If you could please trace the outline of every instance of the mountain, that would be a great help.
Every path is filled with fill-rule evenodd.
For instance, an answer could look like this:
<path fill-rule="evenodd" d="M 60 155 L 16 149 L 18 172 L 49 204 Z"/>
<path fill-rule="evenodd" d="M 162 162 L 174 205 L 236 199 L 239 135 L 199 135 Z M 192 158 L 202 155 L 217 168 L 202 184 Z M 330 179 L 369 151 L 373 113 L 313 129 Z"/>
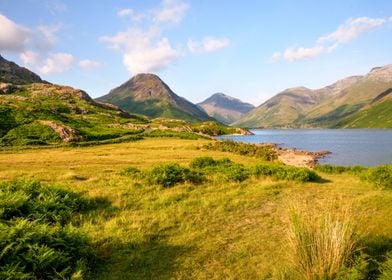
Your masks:
<path fill-rule="evenodd" d="M 34 73 L 0 57 L 0 146 L 14 145 L 47 144 L 107 139 L 140 132 L 140 128 L 135 125 L 146 123 L 147 119 L 141 116 L 131 115 L 112 105 L 95 102 L 86 92 L 70 87 L 51 84 L 44 81 Z"/>
<path fill-rule="evenodd" d="M 392 87 L 392 65 L 373 68 L 369 73 L 364 76 L 353 76 L 340 80 L 333 84 L 323 88 L 314 90 L 300 87 L 288 89 L 278 94 L 248 113 L 232 125 L 246 127 L 284 128 L 307 127 L 392 127 L 388 119 L 382 119 L 375 122 L 377 112 L 392 110 L 389 99 L 385 96 L 380 96 Z M 357 121 L 353 124 L 354 119 L 363 119 L 364 114 L 368 115 L 368 121 Z"/>
<path fill-rule="evenodd" d="M 241 100 L 231 97 L 222 93 L 216 93 L 202 102 L 197 104 L 203 110 L 210 116 L 221 122 L 225 124 L 230 124 L 238 120 L 246 113 L 247 113 L 255 107 L 251 104 L 242 102 Z"/>
<path fill-rule="evenodd" d="M 21 67 L 14 63 L 5 59 L 0 55 L 0 83 L 10 83 L 20 85 L 35 83 L 48 83 L 41 79 L 38 75 L 23 67 Z"/>
<path fill-rule="evenodd" d="M 212 120 L 207 114 L 194 104 L 177 95 L 157 76 L 153 74 L 138 74 L 118 87 L 113 89 L 106 95 L 96 99 L 98 101 L 113 104 L 118 106 L 127 112 L 141 114 L 154 118 L 160 117 L 187 120 L 188 121 L 197 121 Z"/>

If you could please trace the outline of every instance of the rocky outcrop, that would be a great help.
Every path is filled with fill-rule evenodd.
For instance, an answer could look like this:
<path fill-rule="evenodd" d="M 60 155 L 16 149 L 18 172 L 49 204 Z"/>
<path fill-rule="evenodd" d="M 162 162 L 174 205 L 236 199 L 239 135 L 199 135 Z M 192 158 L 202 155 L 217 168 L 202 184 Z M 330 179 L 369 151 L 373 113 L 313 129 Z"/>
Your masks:
<path fill-rule="evenodd" d="M 6 83 L 0 83 L 0 94 L 10 94 L 12 93 L 20 87 L 17 86 L 12 84 Z"/>
<path fill-rule="evenodd" d="M 84 140 L 82 136 L 74 129 L 68 126 L 56 123 L 52 121 L 41 120 L 40 123 L 47 126 L 51 127 L 58 135 L 61 138 L 63 142 L 77 142 L 82 141 Z"/>

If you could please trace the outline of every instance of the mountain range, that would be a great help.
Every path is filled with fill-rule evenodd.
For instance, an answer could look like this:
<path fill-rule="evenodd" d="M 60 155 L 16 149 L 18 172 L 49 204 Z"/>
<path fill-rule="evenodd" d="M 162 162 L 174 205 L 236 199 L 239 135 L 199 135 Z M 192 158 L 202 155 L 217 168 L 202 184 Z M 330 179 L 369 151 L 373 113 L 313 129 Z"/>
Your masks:
<path fill-rule="evenodd" d="M 228 125 L 234 122 L 239 120 L 242 116 L 252 110 L 254 107 L 252 104 L 246 103 L 236 98 L 227 95 L 223 93 L 216 93 L 211 96 L 202 102 L 197 104 L 201 109 L 205 111 L 208 115 L 223 123 Z"/>
<path fill-rule="evenodd" d="M 276 95 L 251 111 L 240 119 L 232 124 L 234 126 L 257 128 L 296 128 L 300 127 L 309 128 L 314 127 L 335 128 L 339 127 L 356 128 L 364 127 L 375 128 L 379 128 L 392 127 L 392 65 L 386 65 L 386 66 L 373 68 L 370 72 L 363 76 L 353 76 L 338 81 L 333 84 L 323 88 L 314 90 L 304 87 L 289 88 Z"/>
<path fill-rule="evenodd" d="M 177 135 L 177 137 L 194 137 L 217 135 L 233 133 L 248 133 L 244 130 L 233 128 L 218 124 L 197 106 L 174 94 L 157 76 L 149 74 L 138 75 L 122 88 L 128 89 L 129 84 L 138 94 L 134 96 L 142 108 L 144 99 L 146 108 L 155 101 L 159 104 L 164 104 L 174 118 L 183 118 L 192 120 L 192 123 L 184 120 L 160 118 L 153 119 L 137 114 L 129 113 L 114 105 L 93 100 L 85 91 L 71 87 L 52 84 L 43 80 L 37 75 L 29 70 L 7 60 L 0 56 L 0 146 L 29 145 L 44 145 L 59 144 L 63 142 L 77 142 L 81 141 L 106 143 L 137 140 L 150 135 Z M 143 113 L 147 111 L 132 110 L 132 112 Z M 193 122 L 199 120 L 210 120 L 207 122 Z M 156 116 L 162 117 L 162 113 Z"/>

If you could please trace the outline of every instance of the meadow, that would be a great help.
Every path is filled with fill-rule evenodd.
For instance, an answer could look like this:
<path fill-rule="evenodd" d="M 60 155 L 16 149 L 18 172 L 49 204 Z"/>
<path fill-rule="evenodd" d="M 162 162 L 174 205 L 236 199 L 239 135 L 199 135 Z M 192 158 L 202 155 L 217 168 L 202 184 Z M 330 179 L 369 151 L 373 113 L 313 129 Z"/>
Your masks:
<path fill-rule="evenodd" d="M 59 227 L 75 227 L 85 240 L 79 246 L 92 248 L 78 254 L 85 262 L 72 260 L 73 273 L 63 270 L 64 274 L 73 279 L 388 279 L 392 272 L 392 192 L 387 178 L 379 184 L 375 184 L 372 176 L 380 177 L 374 172 L 369 175 L 357 176 L 364 170 L 327 167 L 313 171 L 286 167 L 272 160 L 223 150 L 209 149 L 213 140 L 197 139 L 162 138 L 157 135 L 139 141 L 83 147 L 34 148 L 0 151 L 0 180 L 4 182 L 38 182 L 46 190 L 59 190 L 61 201 L 74 197 L 78 207 L 68 204 L 65 226 L 62 211 L 58 216 L 60 220 L 50 220 L 39 211 L 25 216 L 19 211 L 15 223 L 23 222 L 20 217 L 33 223 L 32 218 L 50 225 L 55 237 Z M 337 242 L 341 249 L 323 246 L 332 234 L 342 238 Z M 171 183 L 166 184 L 156 174 L 170 177 Z M 321 259 L 331 259 L 327 264 L 317 263 Z M 52 209 L 40 207 L 44 214 Z M 382 176 L 389 170 L 387 166 Z"/>

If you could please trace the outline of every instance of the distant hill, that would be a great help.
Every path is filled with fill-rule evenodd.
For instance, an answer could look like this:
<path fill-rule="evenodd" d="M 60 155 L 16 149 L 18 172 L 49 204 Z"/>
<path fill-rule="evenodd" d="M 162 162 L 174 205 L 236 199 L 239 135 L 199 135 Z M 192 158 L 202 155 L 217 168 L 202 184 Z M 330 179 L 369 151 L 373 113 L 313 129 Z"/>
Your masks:
<path fill-rule="evenodd" d="M 113 104 L 118 106 L 127 112 L 141 114 L 154 118 L 160 117 L 186 120 L 189 121 L 199 121 L 212 120 L 207 114 L 194 104 L 188 101 L 184 98 L 177 95 L 157 76 L 153 74 L 138 74 L 118 87 L 113 89 L 106 95 L 96 99 L 98 101 Z"/>
<path fill-rule="evenodd" d="M 232 97 L 221 93 L 216 93 L 202 102 L 197 104 L 201 108 L 210 116 L 221 122 L 225 124 L 230 124 L 238 120 L 246 113 L 247 113 L 255 107 L 251 104 L 242 102 L 241 100 Z"/>
<path fill-rule="evenodd" d="M 0 83 L 10 83 L 20 85 L 35 83 L 47 83 L 41 79 L 38 75 L 23 67 L 21 67 L 14 63 L 5 59 L 0 55 Z"/>
<path fill-rule="evenodd" d="M 340 80 L 329 86 L 317 90 L 313 90 L 302 87 L 288 89 L 278 94 L 248 113 L 233 125 L 247 127 L 284 128 L 309 127 L 392 127 L 390 119 L 387 118 L 388 111 L 392 111 L 388 96 L 380 96 L 392 87 L 392 65 L 388 65 L 383 67 L 377 67 L 373 69 L 365 76 L 353 76 Z M 381 111 L 385 112 L 384 117 L 375 121 Z M 364 120 L 364 114 L 368 115 Z M 358 119 L 362 119 L 359 123 Z M 354 125 L 354 120 L 357 120 Z"/>

